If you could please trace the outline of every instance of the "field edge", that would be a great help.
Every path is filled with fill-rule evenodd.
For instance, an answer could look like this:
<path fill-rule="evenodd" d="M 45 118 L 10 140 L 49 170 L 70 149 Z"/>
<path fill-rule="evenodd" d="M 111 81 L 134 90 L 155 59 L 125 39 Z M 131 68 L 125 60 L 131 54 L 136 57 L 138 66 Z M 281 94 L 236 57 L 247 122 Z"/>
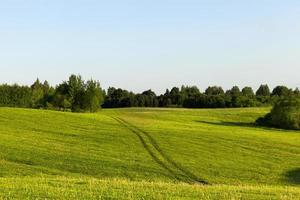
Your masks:
<path fill-rule="evenodd" d="M 83 178 L 55 177 L 16 177 L 12 178 L 0 178 L 0 199 L 24 199 L 25 196 L 28 199 L 103 199 L 101 198 L 110 199 L 191 199 L 264 199 L 300 199 L 300 187 L 288 186 L 253 185 L 242 185 L 238 186 L 224 185 L 202 185 L 182 183 L 153 182 L 141 181 L 130 181 L 126 179 L 109 179 Z"/>

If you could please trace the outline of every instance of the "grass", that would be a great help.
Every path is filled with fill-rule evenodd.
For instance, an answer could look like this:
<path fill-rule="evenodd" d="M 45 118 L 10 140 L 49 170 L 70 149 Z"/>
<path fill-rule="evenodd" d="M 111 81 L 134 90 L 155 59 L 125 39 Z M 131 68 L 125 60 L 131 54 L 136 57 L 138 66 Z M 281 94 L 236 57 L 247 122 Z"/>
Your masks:
<path fill-rule="evenodd" d="M 258 127 L 251 124 L 258 118 L 268 112 L 269 108 L 223 109 L 119 109 L 103 110 L 95 114 L 77 114 L 39 110 L 4 108 L 0 108 L 0 199 L 43 199 L 47 198 L 56 199 L 161 199 L 300 199 L 300 132 Z"/>
<path fill-rule="evenodd" d="M 239 186 L 217 185 L 211 186 L 191 185 L 184 183 L 178 183 L 152 182 L 140 181 L 140 182 L 124 180 L 112 179 L 101 180 L 92 178 L 68 178 L 64 177 L 48 178 L 43 178 L 22 178 L 0 179 L 0 199 L 85 199 L 202 199 L 206 200 L 233 199 L 245 199 L 249 200 L 266 199 L 285 199 L 283 200 L 299 199 L 300 193 L 299 188 L 294 187 L 274 186 Z"/>

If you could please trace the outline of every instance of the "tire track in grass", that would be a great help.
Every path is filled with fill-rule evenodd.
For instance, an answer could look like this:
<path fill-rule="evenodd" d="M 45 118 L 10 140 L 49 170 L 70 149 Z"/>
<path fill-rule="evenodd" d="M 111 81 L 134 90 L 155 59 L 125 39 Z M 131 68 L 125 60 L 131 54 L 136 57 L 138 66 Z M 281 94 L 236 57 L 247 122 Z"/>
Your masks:
<path fill-rule="evenodd" d="M 162 156 L 165 160 L 171 164 L 177 169 L 183 173 L 185 175 L 195 182 L 201 183 L 204 184 L 209 184 L 208 182 L 202 179 L 201 179 L 191 172 L 186 169 L 182 166 L 174 161 L 167 155 L 164 153 L 152 136 L 148 133 L 142 130 L 137 127 L 135 128 L 145 134 L 146 138 L 147 136 L 149 140 L 154 147 Z M 133 124 L 132 126 L 134 126 Z"/>
<path fill-rule="evenodd" d="M 139 128 L 120 118 L 118 119 L 122 120 L 125 123 L 142 133 L 147 137 L 151 144 L 161 156 L 162 157 L 174 168 L 179 171 L 186 177 L 191 181 L 189 182 L 194 182 L 204 184 L 209 184 L 208 182 L 204 180 L 199 178 L 191 172 L 186 169 L 174 161 L 167 155 L 163 152 L 155 140 L 150 134 L 143 130 L 142 130 Z"/>
<path fill-rule="evenodd" d="M 138 136 L 143 145 L 154 160 L 164 168 L 168 170 L 177 180 L 180 180 L 185 182 L 194 183 L 205 184 L 209 184 L 208 182 L 198 177 L 177 163 L 172 160 L 169 156 L 165 154 L 155 140 L 150 134 L 143 130 L 131 124 L 123 119 L 119 118 L 113 118 L 116 120 L 120 123 L 122 124 Z M 148 145 L 146 142 L 146 138 L 150 144 Z M 155 150 L 150 150 L 152 149 L 148 147 L 150 146 Z M 159 155 L 159 157 L 155 155 L 155 153 Z M 162 159 L 161 161 L 159 158 L 160 156 Z"/>
<path fill-rule="evenodd" d="M 160 165 L 160 166 L 166 170 L 171 174 L 173 178 L 180 181 L 181 179 L 176 173 L 161 161 L 155 154 L 147 144 L 143 137 L 142 137 L 140 133 L 128 126 L 128 125 L 118 118 L 112 117 L 115 120 L 122 125 L 128 129 L 138 137 L 144 148 L 156 163 Z"/>

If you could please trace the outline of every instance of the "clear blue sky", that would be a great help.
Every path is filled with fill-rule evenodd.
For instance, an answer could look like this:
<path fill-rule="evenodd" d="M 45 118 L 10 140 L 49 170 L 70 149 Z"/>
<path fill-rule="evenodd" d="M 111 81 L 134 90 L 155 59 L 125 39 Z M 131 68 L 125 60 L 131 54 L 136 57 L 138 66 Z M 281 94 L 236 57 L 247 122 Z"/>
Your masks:
<path fill-rule="evenodd" d="M 203 90 L 209 85 L 221 85 L 226 89 L 234 85 L 242 87 L 248 85 L 256 88 L 262 83 L 268 83 L 271 87 L 282 84 L 295 88 L 300 86 L 300 0 L 136 0 L 93 0 L 0 0 L 0 83 L 9 83 L 30 84 L 38 77 L 43 80 L 47 79 L 53 85 L 65 80 L 71 73 L 80 74 L 86 79 L 93 78 L 101 81 L 102 87 L 112 86 L 125 88 L 137 92 L 150 88 L 159 93 L 164 91 L 168 87 L 186 85 L 196 85 Z"/>

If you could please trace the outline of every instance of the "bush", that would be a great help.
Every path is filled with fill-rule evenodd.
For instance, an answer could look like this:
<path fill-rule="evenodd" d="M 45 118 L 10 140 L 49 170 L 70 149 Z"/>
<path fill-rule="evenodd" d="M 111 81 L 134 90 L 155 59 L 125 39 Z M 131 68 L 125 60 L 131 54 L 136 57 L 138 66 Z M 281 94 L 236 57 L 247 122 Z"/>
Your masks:
<path fill-rule="evenodd" d="M 256 123 L 260 125 L 271 126 L 279 128 L 300 130 L 300 99 L 298 98 L 293 97 L 289 97 L 287 98 L 283 98 L 278 100 L 275 104 L 271 112 L 264 117 L 257 120 Z"/>

